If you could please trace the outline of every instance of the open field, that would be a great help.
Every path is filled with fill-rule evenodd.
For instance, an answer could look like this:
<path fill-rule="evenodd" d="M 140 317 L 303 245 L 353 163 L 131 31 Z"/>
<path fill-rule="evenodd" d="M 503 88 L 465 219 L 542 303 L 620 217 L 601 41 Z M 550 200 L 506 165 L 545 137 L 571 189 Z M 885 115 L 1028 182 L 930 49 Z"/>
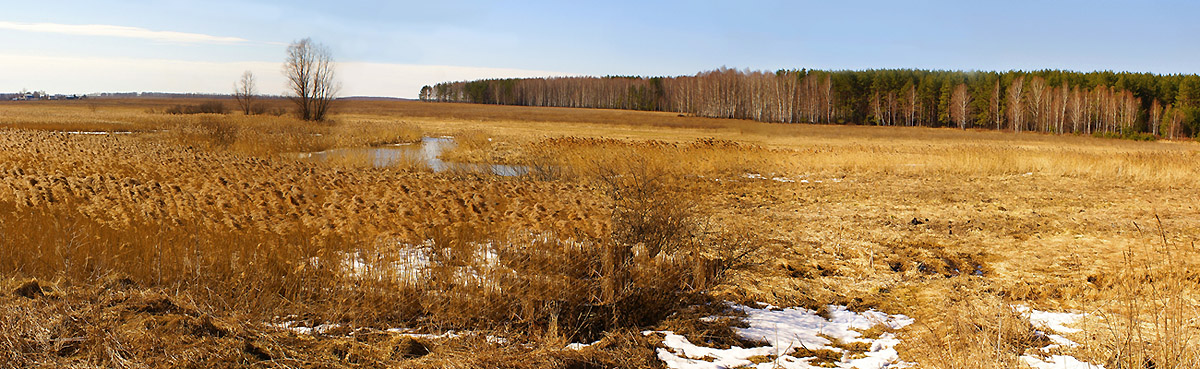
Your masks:
<path fill-rule="evenodd" d="M 305 123 L 286 116 L 168 115 L 163 110 L 191 100 L 93 100 L 66 102 L 0 102 L 0 367 L 153 367 L 159 366 L 368 367 L 660 367 L 669 335 L 642 331 L 671 331 L 718 348 L 754 344 L 732 333 L 739 323 L 702 317 L 729 313 L 724 302 L 808 308 L 829 315 L 833 304 L 857 313 L 872 310 L 912 317 L 912 324 L 896 329 L 899 358 L 923 368 L 1024 368 L 1052 334 L 1013 307 L 1086 314 L 1071 332 L 1058 331 L 1077 343 L 1049 350 L 1108 367 L 1184 368 L 1200 366 L 1200 251 L 1193 242 L 1200 237 L 1200 146 L 1193 142 L 1137 142 L 1086 137 L 920 128 L 793 125 L 688 117 L 667 113 L 408 102 L 347 101 L 335 107 L 332 123 Z M 505 177 L 464 170 L 433 171 L 417 160 L 376 168 L 368 158 L 302 159 L 299 154 L 338 148 L 415 143 L 438 136 L 453 136 L 458 146 L 441 156 L 451 162 L 511 164 L 529 169 L 525 176 Z M 769 368 L 780 355 L 751 360 Z M 812 357 L 835 351 L 803 348 Z M 844 349 L 844 360 L 867 349 Z M 577 351 L 567 345 L 596 343 Z"/>

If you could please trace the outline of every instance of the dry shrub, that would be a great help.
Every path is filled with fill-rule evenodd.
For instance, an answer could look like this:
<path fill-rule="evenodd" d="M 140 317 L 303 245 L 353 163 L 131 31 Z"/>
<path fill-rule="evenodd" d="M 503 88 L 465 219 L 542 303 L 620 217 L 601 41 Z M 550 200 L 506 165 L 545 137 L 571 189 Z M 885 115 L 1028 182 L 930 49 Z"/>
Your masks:
<path fill-rule="evenodd" d="M 722 270 L 738 266 L 733 260 L 749 253 L 741 243 L 731 246 L 740 250 L 738 254 L 702 253 L 704 249 L 721 249 L 705 242 L 719 240 L 699 238 L 700 222 L 706 217 L 694 208 L 697 194 L 678 191 L 669 187 L 670 180 L 643 166 L 624 167 L 598 179 L 613 204 L 610 233 L 596 238 L 557 234 L 510 234 L 504 238 L 496 238 L 482 230 L 465 227 L 442 228 L 431 235 L 426 250 L 433 266 L 426 277 L 419 283 L 425 291 L 422 300 L 430 320 L 454 328 L 474 327 L 511 328 L 573 342 L 588 342 L 616 329 L 653 326 L 680 308 L 703 300 L 702 294 L 708 286 L 718 283 Z"/>
<path fill-rule="evenodd" d="M 218 101 L 210 101 L 195 105 L 176 105 L 165 109 L 163 113 L 176 115 L 183 114 L 227 114 L 229 110 L 224 104 Z"/>

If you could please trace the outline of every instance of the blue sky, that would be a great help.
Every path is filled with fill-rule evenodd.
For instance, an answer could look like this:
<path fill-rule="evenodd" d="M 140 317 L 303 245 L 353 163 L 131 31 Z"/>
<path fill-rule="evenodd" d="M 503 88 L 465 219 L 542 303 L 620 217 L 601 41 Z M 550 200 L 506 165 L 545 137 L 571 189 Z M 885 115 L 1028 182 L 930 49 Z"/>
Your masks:
<path fill-rule="evenodd" d="M 244 69 L 257 73 L 262 93 L 283 93 L 283 79 L 279 69 L 287 43 L 307 36 L 328 46 L 338 62 L 345 95 L 415 97 L 421 85 L 460 79 L 561 75 L 685 75 L 723 66 L 754 69 L 809 68 L 834 69 L 905 68 L 980 70 L 1040 69 L 1107 70 L 1165 73 L 1200 73 L 1199 23 L 1200 4 L 1182 1 L 1023 1 L 989 2 L 939 1 L 517 1 L 200 1 L 166 0 L 162 1 L 38 1 L 5 3 L 0 12 L 0 92 L 27 89 L 61 93 L 118 91 L 227 92 Z"/>

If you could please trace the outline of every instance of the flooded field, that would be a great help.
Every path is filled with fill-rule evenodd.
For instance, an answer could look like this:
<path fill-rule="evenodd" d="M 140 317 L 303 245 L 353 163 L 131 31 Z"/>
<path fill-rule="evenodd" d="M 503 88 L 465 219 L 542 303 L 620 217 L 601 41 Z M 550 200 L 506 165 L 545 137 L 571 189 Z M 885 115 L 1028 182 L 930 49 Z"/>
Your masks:
<path fill-rule="evenodd" d="M 320 161 L 339 160 L 365 160 L 370 162 L 372 166 L 379 168 L 403 165 L 408 167 L 417 166 L 426 167 L 434 172 L 457 171 L 469 172 L 502 176 L 520 176 L 529 172 L 529 168 L 524 166 L 484 163 L 470 163 L 448 162 L 441 159 L 443 153 L 455 147 L 456 143 L 452 137 L 423 137 L 420 142 L 396 144 L 375 147 L 339 148 L 319 152 L 299 154 L 301 158 Z"/>

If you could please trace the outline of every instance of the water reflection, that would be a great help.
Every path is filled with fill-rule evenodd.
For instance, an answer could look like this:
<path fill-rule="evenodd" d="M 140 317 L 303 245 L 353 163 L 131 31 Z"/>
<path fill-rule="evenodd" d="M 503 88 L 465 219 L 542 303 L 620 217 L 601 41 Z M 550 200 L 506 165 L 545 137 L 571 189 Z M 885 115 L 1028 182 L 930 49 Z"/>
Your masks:
<path fill-rule="evenodd" d="M 525 166 L 494 164 L 446 162 L 438 157 L 445 151 L 455 147 L 454 139 L 447 137 L 423 137 L 420 143 L 402 144 L 377 147 L 333 149 L 314 153 L 302 154 L 301 158 L 310 158 L 314 160 L 329 160 L 335 158 L 347 158 L 360 157 L 370 160 L 374 167 L 385 167 L 418 163 L 428 167 L 435 172 L 454 171 L 464 171 L 478 173 L 487 173 L 502 176 L 520 176 L 529 172 L 529 168 Z"/>

